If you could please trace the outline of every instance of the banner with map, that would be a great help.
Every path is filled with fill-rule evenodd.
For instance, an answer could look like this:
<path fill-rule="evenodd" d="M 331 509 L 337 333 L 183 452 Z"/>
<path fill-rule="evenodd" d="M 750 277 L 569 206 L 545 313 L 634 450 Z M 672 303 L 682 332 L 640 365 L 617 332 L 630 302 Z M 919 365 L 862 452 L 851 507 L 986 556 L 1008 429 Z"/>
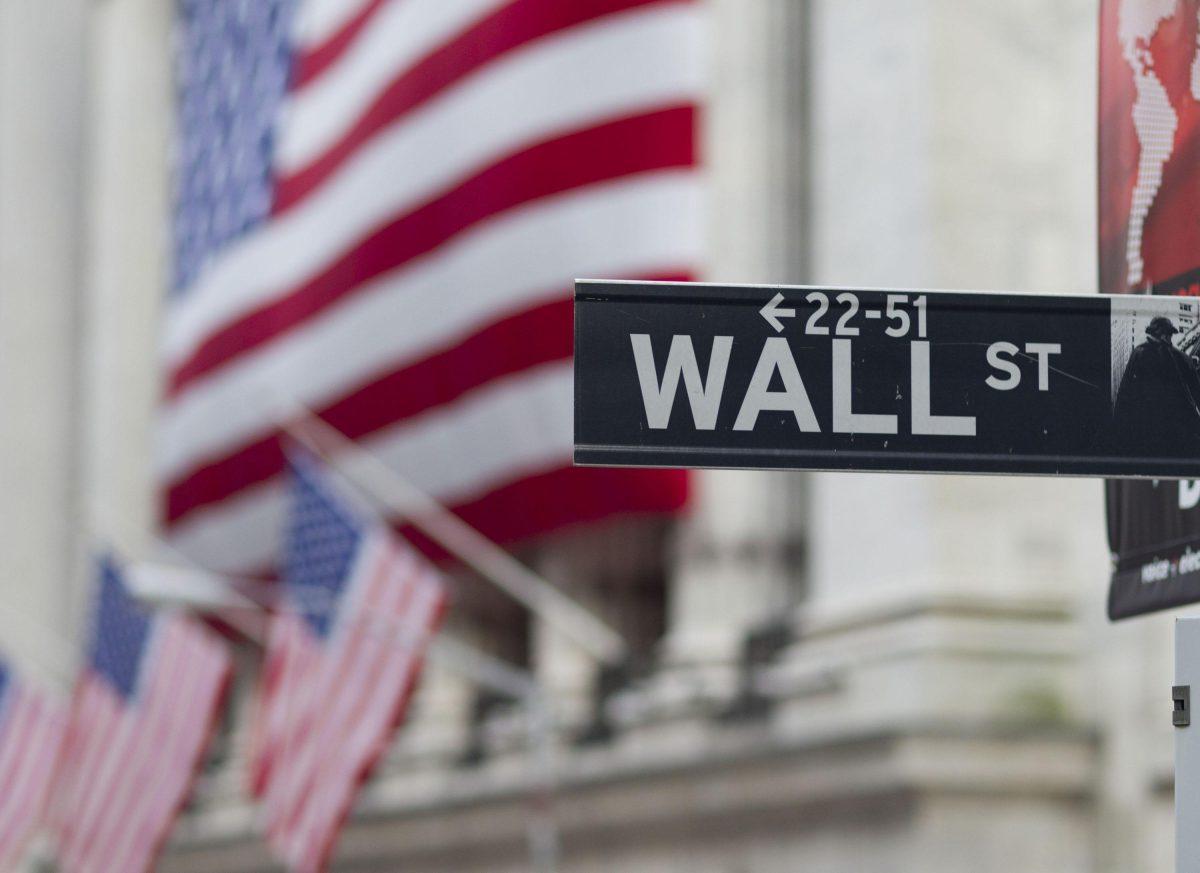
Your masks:
<path fill-rule="evenodd" d="M 1100 29 L 1099 148 L 1099 241 L 1100 291 L 1200 297 L 1200 0 L 1102 0 Z M 1111 618 L 1116 619 L 1200 601 L 1200 482 L 1120 480 L 1107 483 L 1108 534 L 1114 562 L 1108 609 Z M 1177 338 L 1176 344 L 1200 370 L 1200 329 Z M 1137 337 L 1114 337 L 1114 341 L 1137 342 Z"/>

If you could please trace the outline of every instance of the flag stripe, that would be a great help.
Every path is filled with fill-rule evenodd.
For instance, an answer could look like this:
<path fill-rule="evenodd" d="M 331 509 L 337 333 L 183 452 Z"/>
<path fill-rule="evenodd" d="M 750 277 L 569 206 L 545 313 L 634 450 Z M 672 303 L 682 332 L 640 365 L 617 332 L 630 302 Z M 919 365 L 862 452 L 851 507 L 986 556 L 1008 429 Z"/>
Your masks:
<path fill-rule="evenodd" d="M 570 463 L 573 446 L 572 397 L 570 390 L 573 375 L 570 361 L 561 361 L 489 384 L 456 403 L 385 428 L 363 442 L 364 447 L 422 489 L 450 505 L 477 496 L 512 479 Z M 178 524 L 171 534 L 172 544 L 187 554 L 204 554 L 226 563 L 216 569 L 256 568 L 280 544 L 279 514 L 284 508 L 285 491 L 277 482 L 245 489 L 215 511 L 201 511 Z M 463 441 L 478 433 L 492 434 L 492 440 L 462 452 Z M 347 465 L 352 471 L 356 465 L 351 459 Z"/>
<path fill-rule="evenodd" d="M 189 651 L 184 664 L 204 663 L 205 667 L 190 684 L 185 706 L 172 705 L 178 694 L 169 687 L 162 688 L 158 705 L 173 714 L 167 733 L 168 740 L 157 757 L 157 766 L 147 766 L 145 784 L 153 786 L 153 790 L 143 792 L 140 806 L 135 806 L 122 841 L 116 844 L 113 869 L 129 869 L 140 864 L 139 854 L 156 855 L 159 846 L 169 834 L 157 822 L 162 808 L 179 808 L 186 800 L 186 790 L 181 791 L 178 786 L 185 785 L 199 764 L 206 740 L 212 728 L 211 701 L 221 696 L 224 679 L 220 666 L 224 656 L 216 642 L 189 635 L 178 644 Z M 177 626 L 175 633 L 181 636 L 187 632 Z"/>
<path fill-rule="evenodd" d="M 110 692 L 106 691 L 98 681 L 87 681 L 86 697 L 88 725 L 77 729 L 84 733 L 82 744 L 84 756 L 80 764 L 72 764 L 68 769 L 75 784 L 76 793 L 65 821 L 66 837 L 64 849 L 64 860 L 69 867 L 83 865 L 82 836 L 87 826 L 86 810 L 97 786 L 103 784 L 102 777 L 114 765 L 125 742 L 127 729 L 125 721 L 120 718 L 120 708 Z"/>
<path fill-rule="evenodd" d="M 378 0 L 304 0 L 298 7 L 293 36 L 298 54 L 317 53 L 324 44 L 336 40 L 342 31 L 352 26 L 355 19 L 363 14 L 368 7 L 377 4 Z M 385 2 L 399 3 L 410 2 L 410 0 L 385 0 Z"/>
<path fill-rule="evenodd" d="M 140 717 L 129 717 L 128 710 L 123 710 L 116 716 L 120 725 L 117 743 L 105 753 L 104 766 L 97 777 L 98 785 L 103 785 L 106 790 L 92 790 L 76 816 L 78 830 L 76 841 L 80 857 L 111 858 L 111 842 L 119 832 L 131 824 L 131 805 L 148 790 L 146 761 L 154 757 L 162 745 L 163 722 L 170 714 L 161 707 L 147 706 Z M 149 645 L 163 659 L 151 677 L 153 685 L 166 679 L 169 687 L 176 687 L 180 676 L 179 650 L 161 637 L 169 631 L 162 623 L 156 623 L 155 637 Z M 156 688 L 144 688 L 146 701 L 151 702 L 157 697 Z"/>
<path fill-rule="evenodd" d="M 404 4 L 385 0 L 366 0 L 347 20 L 334 22 L 338 29 L 310 35 L 310 40 L 314 35 L 321 40 L 300 51 L 293 61 L 292 79 L 294 88 L 303 88 L 319 76 L 329 67 L 338 61 L 347 50 L 362 34 L 375 15 L 385 8 L 402 8 Z M 441 0 L 443 5 L 449 5 Z"/>
<path fill-rule="evenodd" d="M 161 614 L 147 619 L 130 599 L 118 569 L 109 561 L 103 564 L 89 662 L 76 689 L 55 812 L 61 869 L 83 873 L 119 870 L 137 873 L 151 869 L 187 795 L 213 723 L 230 667 L 224 646 L 186 616 Z M 121 677 L 134 677 L 129 685 Z"/>
<path fill-rule="evenodd" d="M 449 509 L 470 525 L 502 544 L 522 542 L 536 535 L 603 519 L 634 506 L 644 513 L 671 513 L 685 506 L 688 491 L 685 471 L 652 471 L 628 469 L 603 470 L 574 467 L 566 458 L 549 464 L 545 471 L 526 471 L 478 496 L 447 504 Z M 227 527 L 222 523 L 180 539 L 176 544 L 181 552 L 209 548 L 211 542 L 221 541 L 225 548 L 204 552 L 220 569 L 261 579 L 273 573 L 272 549 L 279 545 L 268 523 L 265 542 L 255 535 L 259 529 L 251 527 L 243 540 L 244 530 L 233 523 Z M 455 558 L 415 529 L 401 525 L 398 532 L 432 560 L 439 561 Z M 265 516 L 282 511 L 281 502 L 256 509 Z M 274 498 L 273 489 L 259 489 L 258 499 L 265 502 Z M 564 510 L 561 499 L 565 493 L 573 498 L 568 508 Z M 245 517 L 255 522 L 257 513 L 243 509 Z"/>
<path fill-rule="evenodd" d="M 361 701 L 372 696 L 375 688 L 392 688 L 380 683 L 381 675 L 378 665 L 382 653 L 391 654 L 381 635 L 366 628 L 371 618 L 364 610 L 383 616 L 390 616 L 406 607 L 414 593 L 413 585 L 397 584 L 387 549 L 379 542 L 363 548 L 363 556 L 371 556 L 361 582 L 367 587 L 362 603 L 349 606 L 353 613 L 339 638 L 330 642 L 331 652 L 325 657 L 312 683 L 322 685 L 321 701 L 327 701 L 320 715 L 303 735 L 295 736 L 292 745 L 284 749 L 285 756 L 279 776 L 265 798 L 269 832 L 275 837 L 287 831 L 302 808 L 305 796 L 329 788 L 314 781 L 325 750 L 338 748 L 340 757 L 351 754 L 342 743 L 341 732 L 346 721 L 359 717 Z"/>
<path fill-rule="evenodd" d="M 234 12 L 184 16 L 182 53 L 183 181 L 177 213 L 178 287 L 167 308 L 163 352 L 165 394 L 154 470 L 163 490 L 168 537 L 181 551 L 213 569 L 250 574 L 277 570 L 282 497 L 279 402 L 293 400 L 315 410 L 446 505 L 471 512 L 485 536 L 533 535 L 610 513 L 678 508 L 683 482 L 672 473 L 597 473 L 583 480 L 568 472 L 572 447 L 569 286 L 576 276 L 692 278 L 701 262 L 705 237 L 696 112 L 707 82 L 705 4 L 692 0 L 296 0 L 272 0 L 268 11 L 253 17 Z M 310 654 L 274 667 L 264 693 L 308 670 Z M 279 763 L 266 751 L 256 759 L 256 785 L 271 777 Z M 264 707 L 257 735 L 268 739 L 283 716 Z M 541 501 L 527 508 L 513 503 L 517 495 Z"/>
<path fill-rule="evenodd" d="M 385 278 L 368 293 L 357 295 L 320 319 L 204 380 L 166 409 L 160 422 L 159 474 L 171 484 L 269 434 L 274 426 L 262 386 L 280 383 L 288 373 L 308 365 L 312 376 L 293 388 L 295 398 L 314 407 L 324 407 L 393 369 L 421 359 L 440 347 L 523 308 L 540 305 L 572 270 L 605 272 L 611 276 L 658 275 L 698 260 L 702 204 L 696 179 L 688 172 L 668 171 L 574 192 L 527 208 L 504 222 L 488 223 L 432 257 L 421 260 Z M 654 229 L 650 216 L 673 215 L 669 228 Z M 491 275 L 496 279 L 482 282 L 471 278 Z M 397 312 L 411 313 L 410 318 L 396 319 Z"/>
<path fill-rule="evenodd" d="M 342 621 L 326 645 L 326 652 L 313 666 L 300 690 L 304 696 L 296 699 L 296 708 L 301 715 L 290 720 L 289 731 L 281 745 L 277 774 L 263 798 L 269 834 L 279 828 L 291 803 L 295 803 L 308 785 L 309 769 L 315 756 L 325 749 L 338 747 L 329 745 L 333 738 L 324 732 L 342 710 L 342 702 L 349 690 L 365 680 L 362 661 L 358 660 L 360 652 L 368 643 L 360 632 L 360 617 L 340 608 Z M 355 589 L 365 584 L 369 588 L 388 578 L 388 555 L 378 542 L 370 542 L 358 552 L 344 598 L 353 598 Z M 405 592 L 395 591 L 396 596 L 403 596 Z M 316 700 L 322 702 L 319 707 L 313 705 Z"/>
<path fill-rule="evenodd" d="M 139 763 L 161 746 L 161 722 L 169 713 L 155 706 L 145 706 L 136 717 L 129 717 L 130 710 L 120 707 L 116 717 L 119 723 L 117 741 L 107 750 L 95 782 L 105 790 L 91 790 L 84 802 L 76 811 L 77 832 L 76 843 L 81 856 L 107 858 L 114 825 L 124 827 L 128 821 L 132 800 L 146 791 L 145 775 Z M 164 675 L 170 687 L 175 687 L 180 676 L 178 647 L 167 645 L 163 635 L 169 632 L 163 622 L 155 622 L 154 636 L 148 645 L 152 652 L 162 659 L 150 676 L 150 685 L 162 682 Z M 142 686 L 138 693 L 140 705 L 156 699 L 155 688 Z"/>
<path fill-rule="evenodd" d="M 408 418 L 454 400 L 493 381 L 534 367 L 570 357 L 572 349 L 573 306 L 567 294 L 547 295 L 551 302 L 498 321 L 462 340 L 434 353 L 418 363 L 398 369 L 352 391 L 349 395 L 314 412 L 351 439 L 364 438 L 392 424 L 398 418 Z M 187 476 L 167 492 L 166 518 L 170 526 L 194 512 L 232 497 L 237 491 L 275 477 L 283 471 L 285 462 L 281 433 L 276 431 Z M 663 281 L 686 281 L 691 275 L 681 270 L 647 277 Z"/>
<path fill-rule="evenodd" d="M 295 647 L 305 668 L 287 688 L 276 683 L 266 688 L 260 712 L 276 723 L 272 731 L 259 734 L 267 745 L 255 745 L 251 764 L 259 770 L 266 764 L 267 777 L 259 786 L 268 843 L 294 873 L 323 870 L 339 827 L 362 780 L 378 760 L 412 691 L 415 666 L 442 616 L 445 599 L 443 581 L 407 544 L 397 540 L 381 525 L 361 518 L 336 494 L 315 460 L 305 455 L 291 457 L 284 585 L 284 612 L 277 616 L 267 656 L 277 663 L 293 654 L 279 647 Z M 307 588 L 330 595 L 329 614 L 315 622 L 304 599 Z"/>
<path fill-rule="evenodd" d="M 292 91 L 285 104 L 275 165 L 281 176 L 303 169 L 350 131 L 376 98 L 396 76 L 479 19 L 493 12 L 509 0 L 408 0 L 379 10 L 370 27 L 335 66 L 325 65 L 318 72 L 324 74 L 314 83 L 315 73 L 306 73 L 307 58 L 299 58 Z"/>
<path fill-rule="evenodd" d="M 65 727 L 65 715 L 61 708 L 39 692 L 32 691 L 10 677 L 0 721 L 0 869 L 14 868 L 27 846 L 29 838 L 41 823 L 61 750 Z"/>
<path fill-rule="evenodd" d="M 605 119 L 640 114 L 650 108 L 695 99 L 704 71 L 685 33 L 698 25 L 690 18 L 622 29 L 616 28 L 576 35 L 563 47 L 561 38 L 525 52 L 466 87 L 459 88 L 406 123 L 384 133 L 302 207 L 277 218 L 223 254 L 196 285 L 169 306 L 163 352 L 171 369 L 185 364 L 206 336 L 298 287 L 372 231 L 514 150 Z M 570 88 L 543 95 L 546 82 L 569 80 L 580 68 L 606 65 L 615 56 L 623 62 L 585 88 Z M 637 150 L 641 143 L 625 143 L 626 149 Z M 494 113 L 497 104 L 506 106 L 504 113 Z M 420 172 L 396 172 L 410 166 Z"/>
<path fill-rule="evenodd" d="M 25 737 L 29 728 L 29 721 L 32 713 L 29 707 L 22 705 L 21 691 L 10 678 L 8 688 L 0 698 L 0 799 L 8 796 L 19 773 L 21 757 L 26 753 L 25 747 L 19 740 Z"/>
<path fill-rule="evenodd" d="M 690 105 L 621 120 L 534 146 L 494 165 L 448 193 L 379 229 L 292 293 L 213 334 L 172 376 L 168 390 L 175 395 L 200 376 L 295 328 L 336 303 L 369 287 L 368 281 L 433 250 L 483 220 L 527 202 L 607 180 L 669 168 L 688 167 L 694 163 L 693 140 L 694 113 Z M 623 147 L 630 141 L 643 141 L 646 147 L 635 151 Z M 580 161 L 581 155 L 594 154 L 592 160 Z"/>
<path fill-rule="evenodd" d="M 682 0 L 563 0 L 518 0 L 501 8 L 456 39 L 439 47 L 435 52 L 398 77 L 362 111 L 342 135 L 337 116 L 355 111 L 361 99 L 351 88 L 330 89 L 308 109 L 303 103 L 291 106 L 288 124 L 295 132 L 286 128 L 279 149 L 281 175 L 276 192 L 276 211 L 288 211 L 337 170 L 345 160 L 387 126 L 392 125 L 440 93 L 501 56 L 519 55 L 519 48 L 538 39 L 599 19 L 603 28 L 605 16 L 640 7 L 678 6 Z M 631 20 L 644 27 L 645 12 Z"/>
<path fill-rule="evenodd" d="M 561 294 L 555 294 L 552 302 L 500 321 L 422 362 L 394 371 L 316 413 L 352 439 L 367 436 L 401 418 L 411 417 L 438 405 L 455 401 L 468 392 L 494 380 L 571 356 L 572 304 Z M 249 485 L 260 483 L 281 473 L 286 465 L 281 434 L 277 431 L 188 476 L 167 494 L 167 521 L 172 524 L 196 510 L 222 501 Z M 547 337 L 542 343 L 528 342 L 529 337 Z"/>
<path fill-rule="evenodd" d="M 312 778 L 312 785 L 324 786 L 327 790 L 304 793 L 291 828 L 291 837 L 284 835 L 283 844 L 290 847 L 289 856 L 301 863 L 306 857 L 320 863 L 329 853 L 336 830 L 352 800 L 354 791 L 376 762 L 395 721 L 393 701 L 369 693 L 369 688 L 352 702 L 334 727 L 337 745 L 344 753 L 337 756 L 327 756 L 316 762 L 318 767 Z M 401 705 L 411 697 L 413 671 L 416 660 L 416 646 L 402 639 L 390 646 L 385 639 L 379 640 L 371 657 L 372 687 L 400 688 Z M 403 633 L 412 634 L 436 621 L 440 600 L 436 583 L 421 584 L 420 579 L 409 579 L 407 590 L 419 599 L 404 617 L 384 601 L 377 604 L 382 615 L 390 615 L 403 624 Z"/>
<path fill-rule="evenodd" d="M 260 750 L 251 772 L 251 792 L 257 796 L 263 793 L 272 776 L 288 727 L 292 705 L 299 685 L 312 669 L 319 655 L 314 645 L 308 645 L 302 626 L 303 620 L 297 613 L 285 612 L 273 619 L 266 657 L 269 663 L 278 665 L 278 673 L 273 677 L 266 677 L 261 687 L 255 748 Z"/>

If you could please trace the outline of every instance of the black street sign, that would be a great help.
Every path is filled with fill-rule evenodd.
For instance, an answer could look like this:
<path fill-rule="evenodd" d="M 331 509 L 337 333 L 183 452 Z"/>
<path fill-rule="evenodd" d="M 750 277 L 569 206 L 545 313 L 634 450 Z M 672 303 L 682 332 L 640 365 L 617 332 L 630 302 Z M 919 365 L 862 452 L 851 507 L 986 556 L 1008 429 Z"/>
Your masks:
<path fill-rule="evenodd" d="M 577 283 L 575 341 L 575 461 L 591 465 L 1092 475 L 1156 478 L 1200 478 L 1200 300 L 1185 298 L 1122 296 L 1049 296 L 1026 294 L 741 286 L 597 281 Z"/>

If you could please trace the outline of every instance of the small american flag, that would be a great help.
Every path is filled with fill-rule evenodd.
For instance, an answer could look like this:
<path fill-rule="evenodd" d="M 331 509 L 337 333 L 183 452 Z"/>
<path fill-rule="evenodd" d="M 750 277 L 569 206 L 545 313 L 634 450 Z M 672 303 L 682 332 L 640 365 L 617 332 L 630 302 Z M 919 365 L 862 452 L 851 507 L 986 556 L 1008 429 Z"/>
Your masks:
<path fill-rule="evenodd" d="M 0 871 L 15 868 L 26 849 L 30 838 L 42 824 L 48 798 L 59 760 L 66 724 L 66 708 L 46 693 L 31 687 L 4 663 L 0 661 Z"/>
<path fill-rule="evenodd" d="M 284 456 L 270 395 L 296 398 L 498 543 L 507 543 L 617 513 L 675 511 L 686 497 L 682 472 L 572 468 L 571 284 L 577 276 L 686 280 L 700 265 L 704 236 L 704 187 L 696 156 L 697 107 L 703 95 L 705 6 L 700 0 L 177 0 L 178 141 L 173 292 L 167 306 L 163 349 L 166 383 L 157 464 L 173 546 L 210 569 L 248 575 L 277 568 L 285 503 Z M 429 542 L 404 529 L 411 543 L 433 555 Z"/>
<path fill-rule="evenodd" d="M 321 870 L 358 789 L 387 744 L 413 690 L 427 643 L 439 624 L 446 601 L 444 585 L 438 573 L 409 546 L 344 500 L 313 458 L 299 454 L 291 460 L 290 510 L 286 529 L 282 604 L 270 630 L 252 766 L 255 793 L 262 798 L 265 824 L 272 849 L 295 871 Z"/>
<path fill-rule="evenodd" d="M 135 873 L 150 869 L 188 793 L 212 729 L 231 665 L 224 644 L 195 621 L 178 614 L 145 612 L 128 594 L 119 567 L 109 558 L 101 562 L 86 664 L 75 691 L 53 813 L 62 870 Z"/>

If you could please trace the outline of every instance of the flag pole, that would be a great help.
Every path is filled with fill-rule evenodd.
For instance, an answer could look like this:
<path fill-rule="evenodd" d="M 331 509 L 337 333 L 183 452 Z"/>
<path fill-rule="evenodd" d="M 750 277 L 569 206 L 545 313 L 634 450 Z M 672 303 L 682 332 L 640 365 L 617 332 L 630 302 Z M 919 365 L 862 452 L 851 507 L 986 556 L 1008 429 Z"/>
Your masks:
<path fill-rule="evenodd" d="M 167 563 L 142 561 L 131 564 L 128 569 L 131 593 L 145 602 L 160 606 L 181 607 L 227 620 L 229 614 L 251 612 L 264 616 L 276 599 L 272 586 L 255 580 L 236 578 L 189 567 L 180 567 Z M 531 674 L 457 640 L 442 635 L 413 634 L 412 644 L 425 644 L 430 658 L 456 670 L 481 685 L 516 700 L 523 700 L 541 691 Z M 240 622 L 234 628 L 258 645 L 266 642 L 261 622 Z M 301 606 L 324 611 L 329 606 L 301 596 Z"/>
<path fill-rule="evenodd" d="M 520 562 L 368 450 L 363 448 L 298 401 L 289 400 L 280 411 L 278 422 L 282 430 L 310 451 L 332 463 L 332 455 L 349 457 L 353 462 L 337 469 L 381 502 L 392 512 L 401 515 L 420 531 L 603 663 L 618 664 L 627 656 L 627 647 L 623 638 L 605 622 Z M 352 474 L 345 467 L 359 468 L 359 475 Z"/>

